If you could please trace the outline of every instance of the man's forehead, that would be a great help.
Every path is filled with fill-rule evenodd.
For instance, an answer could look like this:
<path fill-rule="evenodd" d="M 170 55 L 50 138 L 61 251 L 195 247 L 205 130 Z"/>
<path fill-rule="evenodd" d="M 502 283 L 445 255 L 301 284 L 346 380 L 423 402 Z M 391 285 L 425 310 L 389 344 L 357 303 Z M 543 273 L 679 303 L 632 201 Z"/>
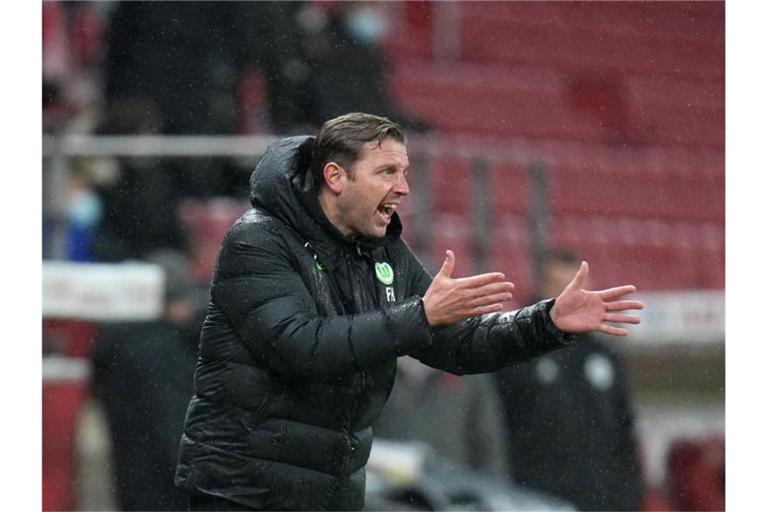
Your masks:
<path fill-rule="evenodd" d="M 403 144 L 391 138 L 387 138 L 380 141 L 370 141 L 364 144 L 360 159 L 380 159 L 384 160 L 395 159 L 398 163 L 407 167 L 409 163 L 406 146 Z"/>

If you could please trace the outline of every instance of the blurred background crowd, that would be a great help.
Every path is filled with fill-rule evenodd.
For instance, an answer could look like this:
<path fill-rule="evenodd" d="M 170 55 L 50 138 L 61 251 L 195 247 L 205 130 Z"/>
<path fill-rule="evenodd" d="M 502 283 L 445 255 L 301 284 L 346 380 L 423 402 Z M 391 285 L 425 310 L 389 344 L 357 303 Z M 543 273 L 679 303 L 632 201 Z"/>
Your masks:
<path fill-rule="evenodd" d="M 590 261 L 594 288 L 630 281 L 646 294 L 647 314 L 628 341 L 604 343 L 599 337 L 494 375 L 458 377 L 431 370 L 402 357 L 398 382 L 374 434 L 382 440 L 370 463 L 370 508 L 463 509 L 722 510 L 725 490 L 724 404 L 725 170 L 725 2 L 84 2 L 44 1 L 43 6 L 43 262 L 113 270 L 140 261 L 163 273 L 162 304 L 152 319 L 88 311 L 87 304 L 64 312 L 45 304 L 77 287 L 57 274 L 56 296 L 43 284 L 43 506 L 45 510 L 179 510 L 187 506 L 172 484 L 175 452 L 191 387 L 199 332 L 215 257 L 227 227 L 248 208 L 248 175 L 267 144 L 279 136 L 312 133 L 328 118 L 354 110 L 383 115 L 401 123 L 409 134 L 412 193 L 402 214 L 405 238 L 432 271 L 448 247 L 457 254 L 457 274 L 501 270 L 518 286 L 514 308 L 553 294 L 582 258 Z M 103 306 L 116 291 L 106 284 L 94 300 Z"/>

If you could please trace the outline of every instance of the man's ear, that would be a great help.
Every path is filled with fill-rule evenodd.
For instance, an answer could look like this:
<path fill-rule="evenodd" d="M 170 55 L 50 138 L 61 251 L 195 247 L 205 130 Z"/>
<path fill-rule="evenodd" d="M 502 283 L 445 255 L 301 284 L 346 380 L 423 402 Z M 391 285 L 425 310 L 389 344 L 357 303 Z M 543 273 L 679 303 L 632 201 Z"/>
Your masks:
<path fill-rule="evenodd" d="M 327 162 L 323 169 L 323 175 L 326 186 L 333 192 L 337 194 L 341 192 L 346 184 L 347 179 L 348 177 L 345 169 L 336 163 L 334 162 Z"/>

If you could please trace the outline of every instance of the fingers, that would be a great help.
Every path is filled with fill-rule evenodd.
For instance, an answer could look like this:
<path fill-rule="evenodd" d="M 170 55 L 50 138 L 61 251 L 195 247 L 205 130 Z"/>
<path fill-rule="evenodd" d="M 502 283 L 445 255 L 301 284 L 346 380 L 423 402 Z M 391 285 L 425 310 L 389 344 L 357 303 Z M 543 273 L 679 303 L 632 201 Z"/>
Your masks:
<path fill-rule="evenodd" d="M 589 267 L 587 261 L 582 261 L 581 265 L 574 278 L 568 285 L 565 290 L 576 289 L 581 289 L 583 286 L 589 271 Z"/>
<path fill-rule="evenodd" d="M 510 301 L 513 299 L 514 283 L 503 281 L 501 282 L 495 282 L 478 287 L 464 290 L 458 293 L 464 293 L 468 302 L 466 303 L 473 307 L 500 302 Z"/>
<path fill-rule="evenodd" d="M 489 313 L 499 312 L 503 310 L 503 305 L 499 303 L 491 304 L 490 305 L 480 306 L 474 308 L 469 311 L 467 317 L 471 317 L 478 316 Z"/>
<path fill-rule="evenodd" d="M 636 316 L 618 314 L 614 313 L 607 313 L 604 318 L 605 321 L 617 323 L 640 324 L 640 318 Z"/>
<path fill-rule="evenodd" d="M 513 297 L 512 293 L 505 292 L 491 295 L 485 295 L 478 297 L 474 299 L 469 302 L 470 306 L 476 307 L 488 304 L 492 304 L 511 301 Z"/>
<path fill-rule="evenodd" d="M 622 301 L 617 301 L 609 302 L 605 303 L 605 310 L 608 311 L 641 310 L 644 309 L 644 303 L 640 301 L 634 300 L 624 300 Z"/>
<path fill-rule="evenodd" d="M 489 284 L 476 288 L 469 289 L 457 293 L 464 293 L 468 306 L 475 307 L 496 303 L 509 301 L 513 299 L 514 283 L 504 281 Z"/>
<path fill-rule="evenodd" d="M 515 285 L 511 282 L 505 281 L 500 282 L 496 282 L 492 283 L 476 288 L 471 289 L 472 295 L 489 295 L 494 294 L 507 293 L 511 294 L 515 289 Z"/>
<path fill-rule="evenodd" d="M 496 283 L 504 281 L 505 275 L 499 272 L 495 272 L 462 278 L 456 280 L 458 285 L 463 288 L 478 288 L 492 283 Z"/>
<path fill-rule="evenodd" d="M 639 317 L 632 315 L 626 315 L 618 313 L 609 313 L 611 312 L 605 314 L 604 321 L 614 323 L 635 324 L 639 324 L 641 321 Z M 597 330 L 603 333 L 618 336 L 626 336 L 630 333 L 627 329 L 605 324 L 601 324 Z M 610 306 L 623 302 L 632 307 L 615 308 L 616 310 L 621 309 L 642 309 L 643 305 L 641 301 L 618 301 L 620 302 L 606 304 L 606 310 Z"/>
<path fill-rule="evenodd" d="M 429 325 L 433 326 L 454 323 L 470 317 L 505 310 L 502 303 L 512 300 L 513 296 L 514 284 L 505 280 L 504 274 L 496 272 L 455 279 L 451 277 L 455 263 L 455 257 L 452 251 L 448 250 L 442 266 L 425 293 L 423 299 L 424 309 Z"/>
<path fill-rule="evenodd" d="M 597 331 L 607 334 L 611 335 L 620 336 L 626 336 L 630 333 L 627 329 L 610 326 L 611 325 L 602 324 L 598 327 Z"/>
<path fill-rule="evenodd" d="M 450 278 L 454 268 L 455 262 L 455 254 L 450 250 L 446 250 L 446 257 L 442 266 L 438 274 Z"/>
<path fill-rule="evenodd" d="M 615 287 L 603 290 L 597 292 L 600 297 L 604 300 L 609 300 L 623 296 L 636 291 L 636 287 L 633 285 L 625 285 L 623 286 Z"/>

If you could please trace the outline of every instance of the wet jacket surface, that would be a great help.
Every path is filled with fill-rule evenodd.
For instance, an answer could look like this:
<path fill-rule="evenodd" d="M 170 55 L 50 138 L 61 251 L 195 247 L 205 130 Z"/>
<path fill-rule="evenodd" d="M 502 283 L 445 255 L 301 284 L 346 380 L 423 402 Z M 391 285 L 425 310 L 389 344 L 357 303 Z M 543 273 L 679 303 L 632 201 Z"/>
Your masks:
<path fill-rule="evenodd" d="M 383 239 L 346 239 L 323 215 L 310 173 L 311 137 L 293 137 L 272 143 L 251 176 L 251 208 L 230 229 L 223 242 L 212 281 L 208 313 L 202 329 L 194 386 L 181 443 L 175 483 L 187 490 L 221 497 L 256 509 L 285 510 L 354 510 L 363 508 L 366 463 L 372 443 L 371 425 L 382 409 L 394 381 L 397 356 L 408 354 L 429 365 L 456 374 L 487 372 L 569 343 L 573 339 L 556 328 L 547 315 L 553 301 L 544 301 L 515 312 L 486 315 L 441 328 L 429 328 L 421 299 L 432 279 L 400 237 L 401 224 L 395 213 Z M 393 280 L 376 278 L 375 263 L 389 264 Z"/>

